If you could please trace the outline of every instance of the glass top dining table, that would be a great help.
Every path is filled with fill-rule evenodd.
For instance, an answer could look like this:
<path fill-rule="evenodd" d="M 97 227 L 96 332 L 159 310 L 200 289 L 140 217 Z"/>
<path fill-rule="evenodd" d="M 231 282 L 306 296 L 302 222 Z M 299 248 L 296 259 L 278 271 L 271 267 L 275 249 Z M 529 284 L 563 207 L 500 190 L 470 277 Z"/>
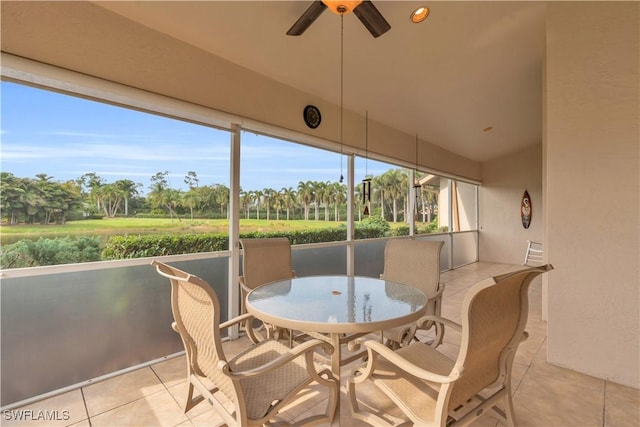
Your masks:
<path fill-rule="evenodd" d="M 260 286 L 249 293 L 246 300 L 247 310 L 261 320 L 285 328 L 322 333 L 366 333 L 404 325 L 416 320 L 421 316 L 427 301 L 425 294 L 419 289 L 406 285 L 375 278 L 359 276 L 337 276 L 311 276 L 288 279 Z"/>
<path fill-rule="evenodd" d="M 330 358 L 331 371 L 340 389 L 341 377 L 340 367 L 365 355 L 355 346 L 350 349 L 356 353 L 343 358 L 342 346 L 358 338 L 371 333 L 406 325 L 416 321 L 422 316 L 426 308 L 427 298 L 421 290 L 407 285 L 370 277 L 338 275 L 339 276 L 309 276 L 282 280 L 263 285 L 249 292 L 246 297 L 246 308 L 249 313 L 266 323 L 283 328 L 304 332 L 311 336 L 328 342 L 333 348 Z M 331 425 L 339 425 L 341 419 L 338 414 Z M 340 399 L 338 399 L 336 413 L 340 414 Z"/>
<path fill-rule="evenodd" d="M 406 285 L 371 277 L 338 275 L 339 276 L 309 276 L 282 280 L 260 286 L 247 294 L 245 304 L 248 312 L 264 322 L 283 328 L 304 332 L 311 336 L 328 342 L 333 348 L 330 358 L 331 371 L 340 389 L 341 377 L 340 367 L 364 356 L 364 352 L 353 346 L 351 355 L 343 358 L 342 346 L 358 338 L 368 334 L 413 323 L 422 316 L 426 308 L 427 299 L 424 293 L 419 289 Z M 341 419 L 338 414 L 331 425 L 339 425 Z M 340 414 L 340 398 L 335 413 Z"/>
<path fill-rule="evenodd" d="M 427 298 L 421 290 L 410 286 L 371 277 L 346 276 L 315 276 L 297 277 L 265 284 L 256 288 L 247 294 L 245 306 L 248 312 L 264 322 L 280 327 L 302 332 L 331 344 L 333 351 L 330 356 L 331 371 L 340 388 L 340 367 L 364 356 L 364 352 L 355 347 L 348 349 L 354 352 L 348 356 L 343 358 L 342 347 L 356 339 L 368 334 L 413 323 L 423 315 L 426 308 Z M 340 398 L 336 410 L 338 416 L 331 425 L 340 424 Z"/>

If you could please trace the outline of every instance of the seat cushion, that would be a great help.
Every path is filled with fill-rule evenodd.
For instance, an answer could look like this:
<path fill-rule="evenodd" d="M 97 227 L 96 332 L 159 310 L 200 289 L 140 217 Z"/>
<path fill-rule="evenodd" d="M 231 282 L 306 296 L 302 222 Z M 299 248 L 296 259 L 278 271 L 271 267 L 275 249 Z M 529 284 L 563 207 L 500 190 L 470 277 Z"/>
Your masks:
<path fill-rule="evenodd" d="M 423 423 L 433 420 L 435 415 L 435 406 L 440 385 L 418 379 L 407 374 L 381 357 L 378 357 L 375 371 L 373 375 L 376 385 L 396 402 L 403 402 L 414 423 Z M 417 342 L 395 351 L 410 363 L 437 374 L 448 375 L 454 366 L 455 362 L 436 350 L 425 344 Z"/>
<path fill-rule="evenodd" d="M 307 371 L 303 355 L 289 363 L 268 373 L 255 377 L 239 380 L 245 396 L 248 417 L 254 419 L 261 418 L 267 414 L 273 403 L 281 400 L 290 392 L 302 384 L 311 382 L 311 378 Z M 232 371 L 244 371 L 260 367 L 284 354 L 290 351 L 289 347 L 275 340 L 265 340 L 251 347 L 240 353 L 228 362 Z"/>

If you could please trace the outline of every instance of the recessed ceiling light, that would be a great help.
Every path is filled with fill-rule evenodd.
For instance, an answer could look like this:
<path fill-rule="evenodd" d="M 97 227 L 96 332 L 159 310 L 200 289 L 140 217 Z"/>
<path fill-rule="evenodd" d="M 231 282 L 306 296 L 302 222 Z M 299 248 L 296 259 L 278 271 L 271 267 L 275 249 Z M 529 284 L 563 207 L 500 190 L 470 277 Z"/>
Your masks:
<path fill-rule="evenodd" d="M 427 18 L 429 14 L 429 10 L 425 5 L 414 10 L 411 15 L 411 21 L 414 23 L 419 23 L 423 21 Z"/>
<path fill-rule="evenodd" d="M 489 126 L 485 128 L 484 127 L 483 132 L 488 132 L 492 130 L 494 128 L 491 126 Z"/>

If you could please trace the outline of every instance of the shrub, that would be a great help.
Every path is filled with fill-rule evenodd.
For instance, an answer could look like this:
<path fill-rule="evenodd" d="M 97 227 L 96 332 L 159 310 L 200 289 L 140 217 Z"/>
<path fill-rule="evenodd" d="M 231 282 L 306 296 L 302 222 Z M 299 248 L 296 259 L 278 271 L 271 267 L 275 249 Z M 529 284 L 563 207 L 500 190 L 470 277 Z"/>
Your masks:
<path fill-rule="evenodd" d="M 49 265 L 68 264 L 96 261 L 100 261 L 100 247 L 99 239 L 88 237 L 80 237 L 75 240 L 68 236 L 61 238 L 54 238 L 52 239 L 40 237 L 37 241 L 25 240 L 21 240 L 13 244 L 2 248 L 2 253 L 0 257 L 0 264 L 2 268 L 18 268 Z"/>
<path fill-rule="evenodd" d="M 356 230 L 360 229 L 364 230 L 368 229 L 377 230 L 383 234 L 375 237 L 380 237 L 389 236 L 391 233 L 391 228 L 388 222 L 384 219 L 379 216 L 369 216 L 360 221 L 356 223 Z"/>
<path fill-rule="evenodd" d="M 31 267 L 38 265 L 34 257 L 35 252 L 34 247 L 35 243 L 30 240 L 21 240 L 15 243 L 1 247 L 0 265 L 3 269 Z"/>
<path fill-rule="evenodd" d="M 396 236 L 407 236 L 409 235 L 410 227 L 407 225 L 401 225 L 393 229 L 393 235 Z"/>
<path fill-rule="evenodd" d="M 102 260 L 109 260 L 147 257 L 180 254 L 219 251 L 228 249 L 228 235 L 218 233 L 216 234 L 190 234 L 130 236 L 113 236 L 109 238 L 102 252 Z"/>
<path fill-rule="evenodd" d="M 108 260 L 124 259 L 205 252 L 228 250 L 228 234 L 216 233 L 214 234 L 190 234 L 127 236 L 113 236 L 109 238 L 102 252 L 102 260 Z M 305 230 L 269 232 L 255 231 L 241 234 L 240 238 L 256 238 L 287 237 L 292 245 L 346 240 L 346 226 L 336 228 Z M 381 226 L 378 222 L 367 223 L 356 226 L 355 233 L 357 239 L 383 237 L 391 230 L 385 220 L 386 227 Z"/>

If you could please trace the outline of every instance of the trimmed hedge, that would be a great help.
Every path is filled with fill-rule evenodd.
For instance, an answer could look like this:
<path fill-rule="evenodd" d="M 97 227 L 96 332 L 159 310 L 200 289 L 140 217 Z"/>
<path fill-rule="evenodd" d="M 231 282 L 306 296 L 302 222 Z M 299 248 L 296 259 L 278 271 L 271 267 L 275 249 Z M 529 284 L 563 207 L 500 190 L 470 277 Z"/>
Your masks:
<path fill-rule="evenodd" d="M 108 260 L 125 259 L 147 257 L 228 250 L 228 235 L 221 233 L 213 233 L 209 234 L 187 234 L 116 236 L 109 238 L 102 252 L 102 260 Z M 253 232 L 241 233 L 240 238 L 254 238 L 287 237 L 292 245 L 346 240 L 346 227 L 342 226 L 338 228 L 276 232 Z M 361 239 L 383 237 L 389 234 L 389 225 L 384 226 L 377 223 L 357 223 L 355 230 L 355 239 Z"/>
<path fill-rule="evenodd" d="M 192 253 L 227 250 L 228 246 L 228 235 L 218 233 L 216 234 L 201 234 L 149 235 L 111 236 L 102 251 L 102 260 L 112 260 Z"/>

